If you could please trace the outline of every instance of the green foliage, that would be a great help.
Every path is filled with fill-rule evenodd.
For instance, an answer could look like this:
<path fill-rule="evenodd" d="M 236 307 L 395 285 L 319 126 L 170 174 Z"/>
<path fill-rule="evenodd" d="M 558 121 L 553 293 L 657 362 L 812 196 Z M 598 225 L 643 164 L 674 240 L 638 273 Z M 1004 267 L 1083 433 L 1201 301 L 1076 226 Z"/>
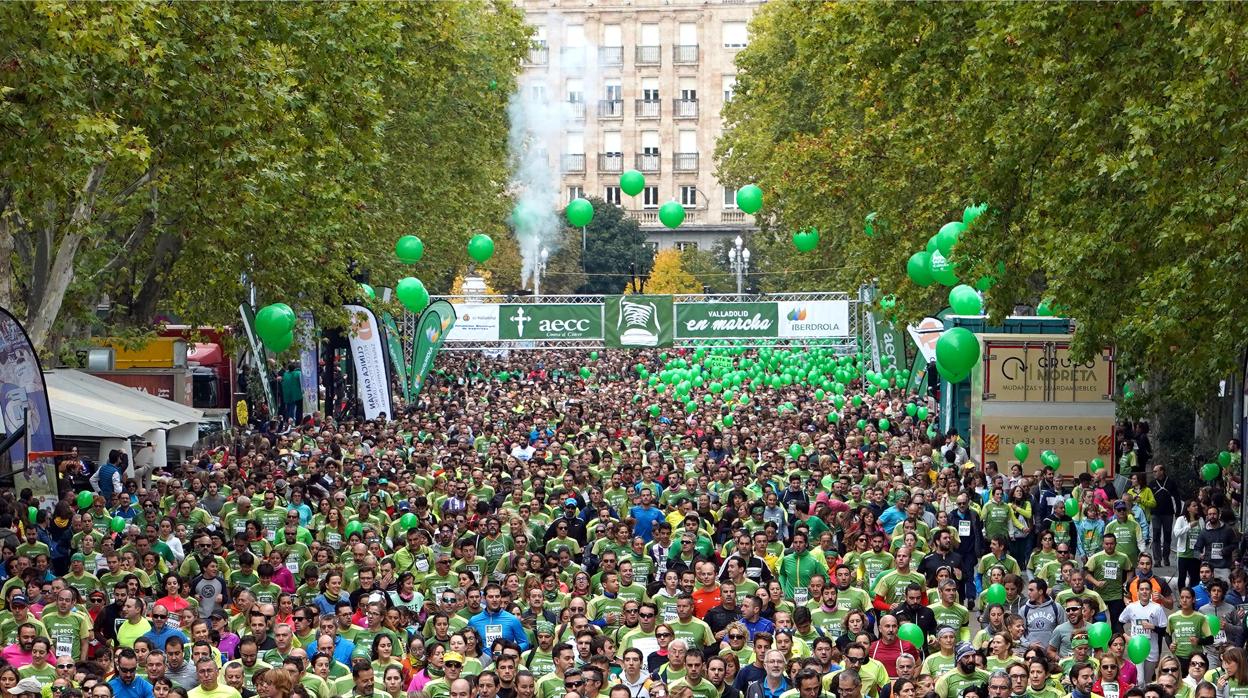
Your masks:
<path fill-rule="evenodd" d="M 629 281 L 630 264 L 634 265 L 638 276 L 649 274 L 653 264 L 653 256 L 645 244 L 646 236 L 636 220 L 626 217 L 622 209 L 597 198 L 590 198 L 595 210 L 593 219 L 587 227 L 587 247 L 584 257 L 584 265 L 587 277 L 578 292 L 592 294 L 616 294 Z"/>
<path fill-rule="evenodd" d="M 684 258 L 682 252 L 674 249 L 668 249 L 660 252 L 655 256 L 650 276 L 645 288 L 646 293 L 661 294 L 688 294 L 701 292 L 701 285 L 693 275 L 683 268 L 683 262 Z M 631 284 L 626 283 L 622 285 L 621 292 L 627 294 L 633 291 Z"/>
<path fill-rule="evenodd" d="M 1018 304 L 1050 298 L 1078 321 L 1077 344 L 1082 351 L 1113 343 L 1145 372 L 1167 372 L 1170 395 L 1196 405 L 1234 366 L 1248 339 L 1241 317 L 1248 313 L 1248 295 L 1231 280 L 1248 259 L 1248 223 L 1242 213 L 1248 164 L 1248 101 L 1242 73 L 1248 49 L 1248 10 L 1234 3 L 821 3 L 781 0 L 763 5 L 752 24 L 750 46 L 739 54 L 735 97 L 725 109 L 726 132 L 717 149 L 721 178 L 730 185 L 756 181 L 767 193 L 769 217 L 753 244 L 768 289 L 777 288 L 772 271 L 789 270 L 781 279 L 787 289 L 850 287 L 873 277 L 915 315 L 941 307 L 944 287 L 919 288 L 905 278 L 905 261 L 948 221 L 961 220 L 964 206 L 984 201 L 990 209 L 966 229 L 952 255 L 962 282 L 972 284 L 1002 262 L 1006 272 L 988 294 L 988 310 L 998 319 Z M 826 240 L 811 255 L 796 255 L 787 241 L 792 230 L 813 224 Z M 861 233 L 863 216 L 874 210 L 882 221 L 871 238 Z"/>
<path fill-rule="evenodd" d="M 24 312 L 39 345 L 68 329 L 106 294 L 118 307 L 109 321 L 144 326 L 158 314 L 173 314 L 193 323 L 232 323 L 249 280 L 266 300 L 283 300 L 326 319 L 334 317 L 342 292 L 353 292 L 352 271 L 368 269 L 373 285 L 391 285 L 407 273 L 421 276 L 433 292 L 445 291 L 466 261 L 464 244 L 473 231 L 504 238 L 506 101 L 528 41 L 521 14 L 511 3 L 471 0 L 453 3 L 5 3 L 0 11 L 0 157 L 0 303 Z M 395 239 L 408 232 L 422 237 L 427 251 L 419 266 L 403 269 L 392 253 Z"/>

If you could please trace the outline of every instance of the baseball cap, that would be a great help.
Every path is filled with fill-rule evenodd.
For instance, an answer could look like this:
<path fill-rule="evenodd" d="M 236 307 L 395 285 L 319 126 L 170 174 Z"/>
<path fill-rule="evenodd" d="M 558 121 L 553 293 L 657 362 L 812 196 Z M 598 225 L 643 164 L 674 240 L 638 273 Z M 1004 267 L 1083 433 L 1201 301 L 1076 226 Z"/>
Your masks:
<path fill-rule="evenodd" d="M 1116 501 L 1114 505 L 1114 510 L 1126 510 L 1127 506 L 1125 502 L 1121 501 Z"/>
<path fill-rule="evenodd" d="M 71 561 L 85 561 L 85 556 L 81 553 L 74 553 L 71 557 Z"/>
<path fill-rule="evenodd" d="M 577 500 L 574 498 L 567 498 L 564 502 L 564 506 L 566 507 L 570 506 L 573 507 L 577 506 Z"/>
<path fill-rule="evenodd" d="M 462 665 L 464 662 L 464 656 L 457 652 L 451 651 L 445 653 L 443 658 L 444 664 L 450 662 L 457 662 Z"/>
<path fill-rule="evenodd" d="M 29 677 L 19 681 L 14 687 L 9 689 L 9 693 L 13 695 L 19 695 L 27 693 L 31 693 L 42 694 L 42 685 L 39 679 L 33 677 Z"/>
<path fill-rule="evenodd" d="M 24 594 L 15 594 L 9 602 L 9 606 L 28 606 L 28 600 Z"/>

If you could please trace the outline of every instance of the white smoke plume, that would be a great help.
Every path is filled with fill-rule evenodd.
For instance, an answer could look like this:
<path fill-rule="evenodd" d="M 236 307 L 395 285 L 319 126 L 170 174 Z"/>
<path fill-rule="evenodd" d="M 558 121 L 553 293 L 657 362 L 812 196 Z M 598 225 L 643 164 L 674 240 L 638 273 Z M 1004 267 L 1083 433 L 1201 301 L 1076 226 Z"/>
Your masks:
<path fill-rule="evenodd" d="M 562 191 L 562 168 L 563 138 L 570 126 L 585 127 L 576 118 L 573 110 L 596 108 L 597 100 L 596 64 L 598 52 L 595 46 L 585 45 L 583 60 L 575 51 L 562 55 L 556 50 L 549 51 L 550 71 L 545 75 L 533 75 L 522 79 L 518 91 L 511 96 L 509 104 L 509 154 L 512 172 L 509 188 L 516 202 L 510 222 L 516 236 L 522 261 L 521 286 L 531 289 L 541 248 L 553 256 L 560 244 L 560 232 L 565 223 L 559 215 L 565 203 Z M 570 105 L 563 80 L 570 77 L 581 78 L 584 89 L 584 105 Z M 551 17 L 548 31 L 562 33 L 564 28 L 558 18 Z M 544 83 L 545 90 L 534 89 L 536 83 Z M 586 167 L 592 166 L 586 153 Z"/>

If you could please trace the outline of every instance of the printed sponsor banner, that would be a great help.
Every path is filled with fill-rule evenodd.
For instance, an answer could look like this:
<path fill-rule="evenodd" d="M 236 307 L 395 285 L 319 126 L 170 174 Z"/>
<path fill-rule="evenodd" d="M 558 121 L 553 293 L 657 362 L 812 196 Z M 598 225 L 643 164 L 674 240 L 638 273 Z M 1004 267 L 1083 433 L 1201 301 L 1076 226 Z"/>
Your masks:
<path fill-rule="evenodd" d="M 255 319 L 254 312 L 249 304 L 244 303 L 239 306 L 243 328 L 252 351 L 251 356 L 258 374 L 268 410 L 270 416 L 276 416 L 278 412 L 276 404 L 271 388 L 271 379 L 268 368 L 267 351 L 261 344 L 255 331 Z"/>
<path fill-rule="evenodd" d="M 620 296 L 606 296 L 604 319 L 605 342 L 608 347 L 617 348 L 652 347 L 670 347 L 673 341 L 673 297 L 664 295 L 638 295 Z"/>
<path fill-rule="evenodd" d="M 449 332 L 447 341 L 495 341 L 499 340 L 500 304 L 486 304 L 468 303 L 454 306 L 456 314 L 456 319 Z"/>
<path fill-rule="evenodd" d="M 503 304 L 499 312 L 498 319 L 498 340 L 599 339 L 603 338 L 603 304 Z"/>
<path fill-rule="evenodd" d="M 303 415 L 310 415 L 317 411 L 319 407 L 318 385 L 319 387 L 318 365 L 319 343 L 312 313 L 306 311 L 299 313 L 299 333 L 298 338 L 301 347 L 300 358 L 301 385 L 303 397 Z"/>
<path fill-rule="evenodd" d="M 373 312 L 364 306 L 349 304 L 343 307 L 352 317 L 352 329 L 349 342 L 356 375 L 357 394 L 363 408 L 366 419 L 376 419 L 383 415 L 388 419 L 394 417 L 385 352 L 383 345 L 383 332 Z"/>
<path fill-rule="evenodd" d="M 986 343 L 983 394 L 984 401 L 1039 402 L 1113 402 L 1112 368 L 1113 364 L 1112 350 L 1106 349 L 1083 362 L 1074 362 L 1068 344 L 1049 341 L 1025 341 L 994 340 Z"/>
<path fill-rule="evenodd" d="M 436 300 L 427 307 L 418 320 L 416 342 L 413 354 L 411 386 L 412 397 L 418 396 L 438 351 L 451 333 L 457 320 L 457 310 L 446 300 Z"/>
<path fill-rule="evenodd" d="M 1020 442 L 1027 442 L 1034 453 L 1044 450 L 1052 450 L 1060 456 L 1060 472 L 1069 475 L 1087 472 L 1087 464 L 1091 459 L 1099 457 L 1108 461 L 1112 461 L 1115 425 L 1114 414 L 1098 417 L 1051 415 L 1029 412 L 1015 416 L 985 415 L 979 423 L 979 433 L 973 434 L 977 461 L 995 460 L 1003 464 L 1013 459 L 1013 447 Z"/>
<path fill-rule="evenodd" d="M 926 317 L 916 325 L 908 325 L 907 330 L 925 363 L 935 362 L 935 346 L 940 336 L 944 331 L 944 324 L 940 319 L 932 317 Z"/>
<path fill-rule="evenodd" d="M 679 303 L 675 305 L 675 336 L 681 338 L 768 338 L 777 336 L 778 317 L 777 303 L 740 303 L 708 302 L 704 303 Z"/>
<path fill-rule="evenodd" d="M 383 322 L 385 326 L 386 343 L 392 368 L 402 391 L 405 401 L 410 401 L 411 397 L 406 362 L 404 361 L 400 336 L 395 320 L 388 312 L 383 312 Z"/>
<path fill-rule="evenodd" d="M 812 338 L 849 337 L 849 301 L 781 301 L 777 303 L 779 318 L 778 337 L 783 338 Z"/>
<path fill-rule="evenodd" d="M 26 435 L 10 448 L 9 454 L 15 492 L 29 487 L 42 507 L 51 509 L 59 499 L 56 473 L 55 458 L 38 457 L 38 452 L 51 452 L 54 440 L 53 426 L 45 383 L 37 355 L 23 327 L 10 313 L 0 307 L 0 416 L 5 436 L 26 424 Z"/>
<path fill-rule="evenodd" d="M 873 359 L 877 366 L 876 371 L 884 370 L 884 357 L 891 357 L 892 361 L 890 365 L 895 366 L 900 370 L 906 363 L 905 345 L 903 337 L 893 324 L 880 313 L 870 313 L 873 326 Z"/>

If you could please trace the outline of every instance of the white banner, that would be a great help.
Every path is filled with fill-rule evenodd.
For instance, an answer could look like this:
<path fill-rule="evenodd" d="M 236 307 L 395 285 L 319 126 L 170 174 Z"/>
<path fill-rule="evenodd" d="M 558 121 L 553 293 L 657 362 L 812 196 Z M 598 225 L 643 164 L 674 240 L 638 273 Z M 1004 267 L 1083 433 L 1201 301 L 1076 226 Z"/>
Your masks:
<path fill-rule="evenodd" d="M 917 325 L 908 325 L 907 330 L 927 364 L 936 360 L 935 345 L 940 336 L 944 331 L 944 325 L 941 320 L 931 317 L 926 317 Z"/>
<path fill-rule="evenodd" d="M 298 338 L 301 347 L 300 356 L 301 387 L 303 395 L 303 412 L 305 416 L 311 415 L 319 409 L 319 396 L 318 355 L 319 343 L 312 313 L 304 311 L 299 313 Z"/>
<path fill-rule="evenodd" d="M 476 304 L 455 304 L 456 320 L 449 333 L 446 341 L 497 341 L 499 337 L 499 322 L 500 304 Z"/>
<path fill-rule="evenodd" d="M 779 301 L 778 306 L 779 324 L 778 333 L 780 338 L 811 338 L 844 337 L 850 336 L 849 316 L 849 301 Z"/>
<path fill-rule="evenodd" d="M 389 419 L 394 417 L 391 401 L 391 392 L 386 365 L 387 360 L 382 340 L 381 329 L 374 314 L 363 306 L 347 304 L 343 308 L 352 316 L 353 328 L 349 341 L 356 374 L 357 393 L 363 408 L 366 419 L 375 419 L 383 415 Z"/>

